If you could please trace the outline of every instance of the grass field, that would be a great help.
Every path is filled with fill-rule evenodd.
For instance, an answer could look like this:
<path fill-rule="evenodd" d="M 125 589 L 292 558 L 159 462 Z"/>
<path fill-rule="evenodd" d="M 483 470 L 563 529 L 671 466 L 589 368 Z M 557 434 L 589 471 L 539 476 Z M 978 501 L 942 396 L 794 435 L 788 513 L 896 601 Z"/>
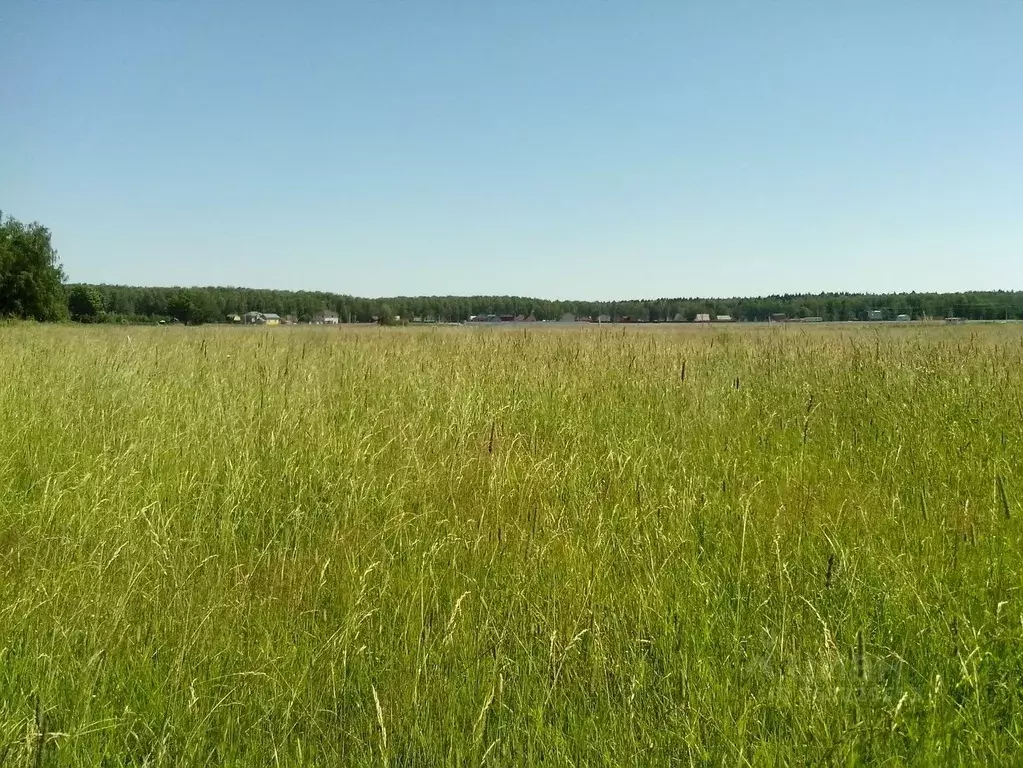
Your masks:
<path fill-rule="evenodd" d="M 1023 329 L 1017 326 L 640 329 L 121 329 L 15 325 L 0 328 L 0 762 L 4 765 L 358 765 L 1019 764 L 1023 759 Z"/>

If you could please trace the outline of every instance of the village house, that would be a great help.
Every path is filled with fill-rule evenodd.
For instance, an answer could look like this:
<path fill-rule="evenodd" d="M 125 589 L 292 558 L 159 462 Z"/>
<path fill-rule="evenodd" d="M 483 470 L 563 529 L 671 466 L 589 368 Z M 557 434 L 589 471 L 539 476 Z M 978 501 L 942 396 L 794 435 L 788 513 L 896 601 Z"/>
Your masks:
<path fill-rule="evenodd" d="M 324 310 L 313 315 L 313 324 L 331 325 L 335 325 L 339 324 L 339 318 L 336 312 L 328 310 Z"/>
<path fill-rule="evenodd" d="M 280 316 L 274 313 L 266 313 L 251 311 L 243 314 L 243 322 L 247 324 L 272 325 L 281 325 L 281 320 Z"/>

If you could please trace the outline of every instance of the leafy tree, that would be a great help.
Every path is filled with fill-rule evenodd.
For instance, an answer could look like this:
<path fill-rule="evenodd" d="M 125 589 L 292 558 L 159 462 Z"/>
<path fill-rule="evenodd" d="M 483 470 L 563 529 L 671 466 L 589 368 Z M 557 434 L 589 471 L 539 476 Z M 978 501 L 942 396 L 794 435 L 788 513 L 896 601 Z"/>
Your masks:
<path fill-rule="evenodd" d="M 78 284 L 70 287 L 68 291 L 68 307 L 72 319 L 82 322 L 95 322 L 105 314 L 105 306 L 103 296 L 97 288 L 89 285 Z"/>
<path fill-rule="evenodd" d="M 14 316 L 45 321 L 62 320 L 68 317 L 67 300 L 63 285 L 65 277 L 51 242 L 49 230 L 37 223 L 25 225 L 12 217 L 4 218 L 0 211 L 0 316 Z"/>
<path fill-rule="evenodd" d="M 385 303 L 380 306 L 379 311 L 378 324 L 388 326 L 395 324 L 395 313 L 391 306 Z"/>
<path fill-rule="evenodd" d="M 182 323 L 189 324 L 196 324 L 199 319 L 199 308 L 195 301 L 191 291 L 179 290 L 170 297 L 167 302 L 167 313 L 173 318 Z"/>
<path fill-rule="evenodd" d="M 221 321 L 224 317 L 225 311 L 210 292 L 201 290 L 193 292 L 193 299 L 195 307 L 195 315 L 192 322 L 197 324 Z"/>

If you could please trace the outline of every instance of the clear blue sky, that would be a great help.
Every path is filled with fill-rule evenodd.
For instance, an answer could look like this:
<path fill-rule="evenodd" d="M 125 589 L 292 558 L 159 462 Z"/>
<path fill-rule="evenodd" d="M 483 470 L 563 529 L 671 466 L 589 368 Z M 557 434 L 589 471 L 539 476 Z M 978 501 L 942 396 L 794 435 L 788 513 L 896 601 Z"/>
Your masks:
<path fill-rule="evenodd" d="M 859 2 L 697 2 L 638 0 L 386 0 L 285 2 L 196 0 L 1 0 L 0 10 L 0 209 L 49 226 L 71 280 L 156 285 L 226 285 L 331 290 L 362 295 L 491 293 L 586 299 L 832 291 L 1023 289 L 1023 2 L 1019 0 L 866 0 Z"/>

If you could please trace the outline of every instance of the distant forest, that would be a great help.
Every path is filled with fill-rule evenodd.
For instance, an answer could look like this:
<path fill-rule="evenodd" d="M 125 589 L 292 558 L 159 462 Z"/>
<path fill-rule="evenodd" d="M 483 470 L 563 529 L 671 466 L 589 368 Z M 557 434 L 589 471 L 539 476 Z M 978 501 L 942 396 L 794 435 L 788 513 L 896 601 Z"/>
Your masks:
<path fill-rule="evenodd" d="M 344 323 L 391 322 L 398 316 L 402 321 L 463 322 L 476 315 L 522 316 L 542 320 L 557 320 L 568 314 L 581 318 L 607 317 L 635 322 L 693 321 L 699 314 L 727 315 L 735 321 L 764 321 L 777 314 L 792 318 L 818 317 L 826 321 L 868 320 L 872 311 L 892 320 L 902 313 L 914 319 L 956 317 L 981 320 L 1023 319 L 1023 291 L 867 294 L 836 293 L 719 299 L 665 298 L 607 302 L 547 300 L 512 296 L 431 296 L 370 299 L 325 292 L 267 290 L 226 287 L 137 287 L 114 285 L 68 284 L 47 228 L 38 223 L 25 224 L 0 212 L 0 318 L 15 317 L 49 321 L 148 323 L 175 321 L 190 324 L 222 322 L 250 311 L 275 314 L 308 323 L 320 312 L 331 311 Z"/>
<path fill-rule="evenodd" d="M 228 316 L 253 311 L 276 314 L 306 323 L 325 310 L 337 313 L 341 323 L 355 322 L 364 323 L 397 316 L 408 321 L 461 322 L 475 315 L 533 316 L 536 320 L 560 320 L 567 312 L 581 318 L 607 316 L 641 322 L 693 321 L 698 314 L 729 315 L 734 321 L 764 321 L 779 313 L 791 318 L 819 317 L 826 321 L 867 320 L 870 310 L 881 310 L 888 320 L 905 313 L 913 319 L 956 317 L 981 320 L 1023 319 L 1023 291 L 935 293 L 781 295 L 752 298 L 703 299 L 697 298 L 662 298 L 608 302 L 547 300 L 512 296 L 451 296 L 397 297 L 373 299 L 323 292 L 268 290 L 227 287 L 183 288 L 154 288 L 80 284 L 67 286 L 72 300 L 70 315 L 78 320 L 145 322 L 174 319 L 190 324 L 223 322 Z"/>

